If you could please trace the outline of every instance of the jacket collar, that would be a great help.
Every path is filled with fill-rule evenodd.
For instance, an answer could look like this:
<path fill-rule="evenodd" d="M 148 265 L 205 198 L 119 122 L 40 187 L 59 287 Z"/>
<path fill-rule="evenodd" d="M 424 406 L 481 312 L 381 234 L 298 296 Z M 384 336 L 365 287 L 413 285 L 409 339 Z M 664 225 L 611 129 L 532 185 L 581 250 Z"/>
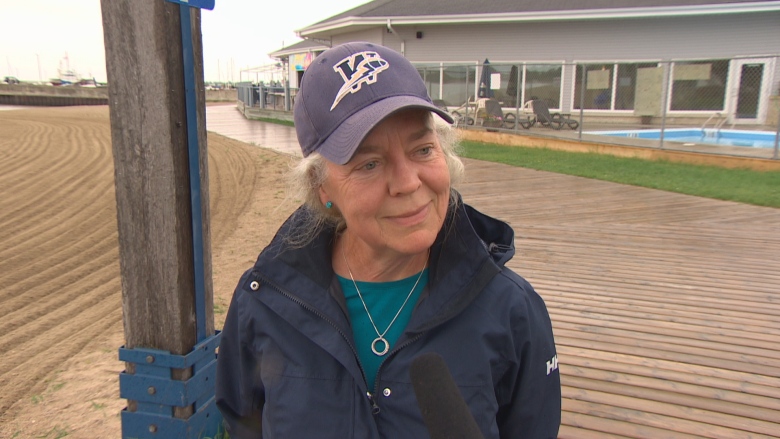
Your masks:
<path fill-rule="evenodd" d="M 483 214 L 463 203 L 459 194 L 453 191 L 452 201 L 443 226 L 432 246 L 429 264 L 429 312 L 425 319 L 433 318 L 433 313 L 439 316 L 433 320 L 447 319 L 459 312 L 472 301 L 488 281 L 499 272 L 504 265 L 514 254 L 514 233 L 508 224 Z M 330 226 L 324 229 L 309 243 L 303 247 L 293 248 L 285 241 L 285 236 L 298 233 L 310 223 L 306 217 L 312 213 L 305 207 L 301 207 L 292 214 L 282 226 L 270 245 L 259 256 L 256 268 L 262 267 L 263 275 L 275 283 L 290 287 L 300 299 L 318 308 L 327 297 L 321 293 L 330 287 L 333 277 L 331 250 L 336 230 Z M 312 291 L 312 283 L 318 287 Z"/>

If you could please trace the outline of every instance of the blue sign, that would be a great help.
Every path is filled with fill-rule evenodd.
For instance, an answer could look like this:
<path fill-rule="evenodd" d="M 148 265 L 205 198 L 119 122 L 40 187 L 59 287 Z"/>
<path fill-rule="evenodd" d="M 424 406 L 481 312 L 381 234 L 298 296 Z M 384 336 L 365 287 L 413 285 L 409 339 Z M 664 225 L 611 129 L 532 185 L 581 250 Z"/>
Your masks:
<path fill-rule="evenodd" d="M 213 10 L 215 4 L 215 0 L 166 0 L 173 3 L 180 4 L 202 9 Z"/>

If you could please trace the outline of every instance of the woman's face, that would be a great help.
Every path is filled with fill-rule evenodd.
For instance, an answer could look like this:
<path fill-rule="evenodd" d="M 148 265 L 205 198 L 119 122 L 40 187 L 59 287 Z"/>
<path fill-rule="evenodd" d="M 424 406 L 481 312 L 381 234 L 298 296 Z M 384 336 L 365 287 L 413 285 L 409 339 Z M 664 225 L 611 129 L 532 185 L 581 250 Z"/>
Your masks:
<path fill-rule="evenodd" d="M 367 248 L 352 248 L 388 256 L 418 254 L 430 248 L 442 225 L 447 211 L 450 189 L 449 171 L 433 123 L 431 113 L 426 110 L 406 110 L 387 117 L 368 134 L 350 161 L 343 166 L 327 162 L 327 179 L 320 189 L 320 198 L 323 203 L 331 201 L 344 217 L 347 227 L 344 233 L 350 245 L 366 246 Z"/>

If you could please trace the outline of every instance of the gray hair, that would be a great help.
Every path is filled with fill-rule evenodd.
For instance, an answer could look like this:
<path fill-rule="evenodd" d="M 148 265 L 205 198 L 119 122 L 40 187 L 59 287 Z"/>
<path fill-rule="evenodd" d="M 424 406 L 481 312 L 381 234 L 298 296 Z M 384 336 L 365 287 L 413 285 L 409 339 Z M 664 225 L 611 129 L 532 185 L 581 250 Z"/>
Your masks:
<path fill-rule="evenodd" d="M 337 208 L 327 209 L 322 203 L 319 196 L 319 190 L 327 177 L 326 159 L 316 152 L 307 157 L 300 160 L 288 173 L 288 180 L 289 186 L 288 197 L 297 200 L 302 200 L 304 206 L 308 208 L 310 215 L 305 216 L 307 224 L 297 230 L 293 236 L 286 236 L 286 242 L 293 247 L 301 247 L 307 244 L 323 229 L 327 227 L 334 227 L 338 230 L 342 230 L 346 225 L 343 217 Z M 439 117 L 434 117 L 433 113 L 429 113 L 430 117 L 429 122 L 433 124 L 446 161 L 450 177 L 450 202 L 452 203 L 459 198 L 454 195 L 454 186 L 462 181 L 465 169 L 459 155 L 459 140 L 457 131 Z"/>

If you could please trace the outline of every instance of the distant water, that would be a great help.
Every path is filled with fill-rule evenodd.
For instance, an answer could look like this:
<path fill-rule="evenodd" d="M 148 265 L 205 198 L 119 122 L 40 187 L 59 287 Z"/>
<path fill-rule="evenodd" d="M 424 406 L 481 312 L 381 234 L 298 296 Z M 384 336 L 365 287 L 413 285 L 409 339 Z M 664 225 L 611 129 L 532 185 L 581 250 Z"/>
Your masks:
<path fill-rule="evenodd" d="M 6 110 L 10 110 L 27 109 L 32 107 L 18 106 L 4 105 L 0 105 L 0 111 Z"/>

